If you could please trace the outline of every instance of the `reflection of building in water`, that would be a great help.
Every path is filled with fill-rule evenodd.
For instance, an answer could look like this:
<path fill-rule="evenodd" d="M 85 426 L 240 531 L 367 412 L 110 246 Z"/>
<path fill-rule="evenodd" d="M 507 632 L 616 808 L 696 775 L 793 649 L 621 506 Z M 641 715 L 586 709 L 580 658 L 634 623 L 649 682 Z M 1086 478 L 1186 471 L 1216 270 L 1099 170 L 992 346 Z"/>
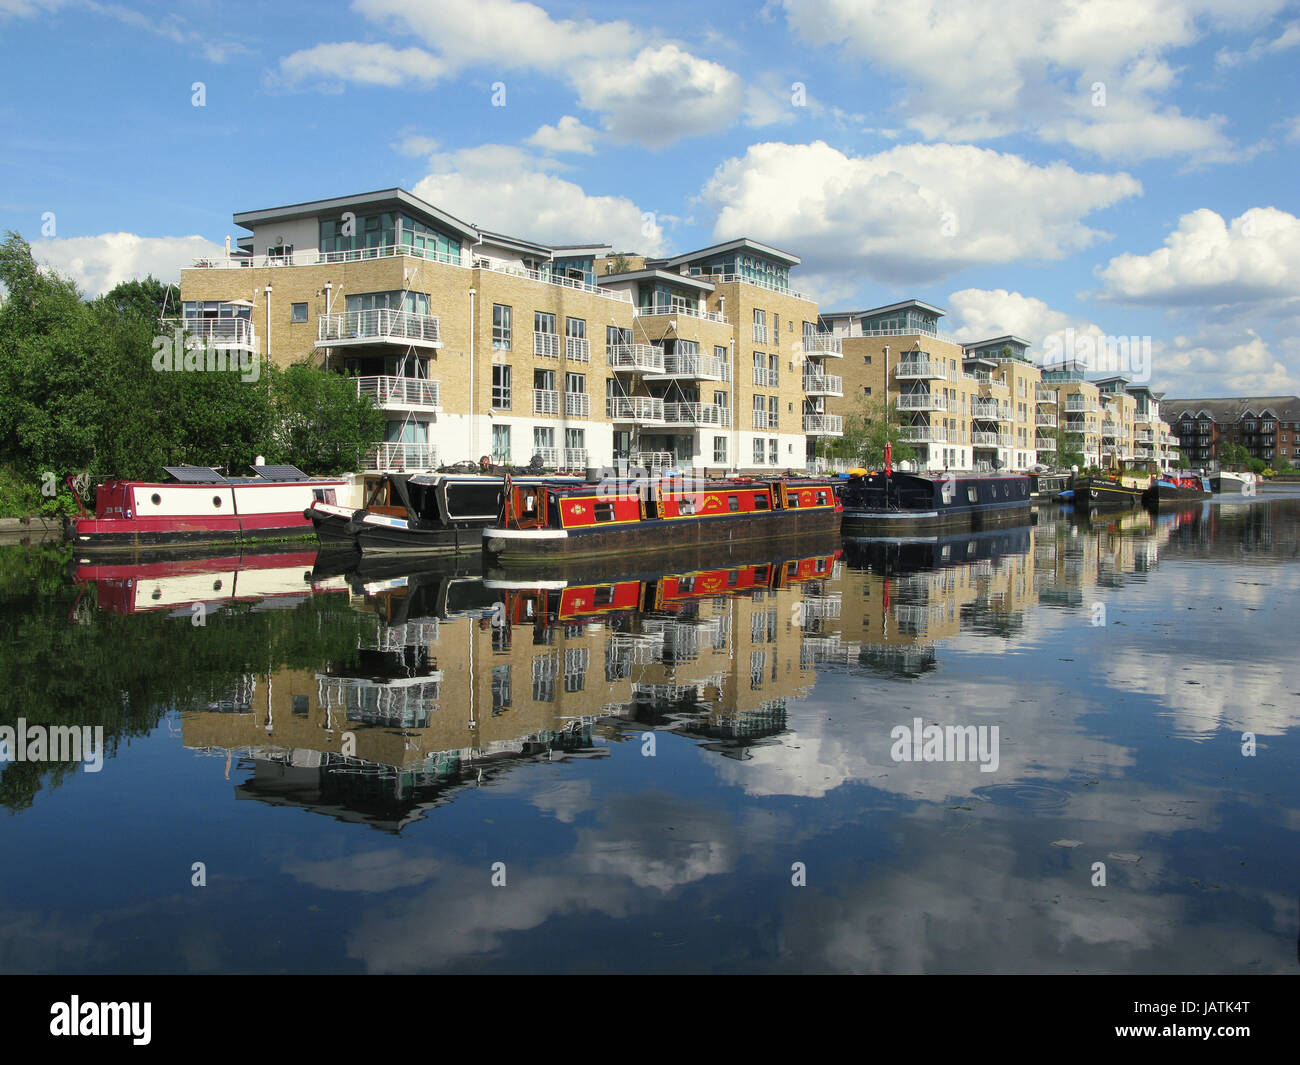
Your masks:
<path fill-rule="evenodd" d="M 1025 609 L 1033 603 L 1033 560 L 1029 527 L 911 539 L 866 539 L 845 542 L 845 572 L 840 582 L 842 609 L 837 631 L 807 642 L 813 661 L 865 666 L 888 675 L 915 677 L 936 667 L 936 644 L 963 631 L 1005 635 L 1020 627 Z"/>
<path fill-rule="evenodd" d="M 1039 600 L 1047 605 L 1069 608 L 1082 608 L 1102 598 L 1101 590 L 1117 588 L 1134 579 L 1141 579 L 1157 567 L 1162 550 L 1177 522 L 1166 516 L 1155 517 L 1141 508 L 1100 513 L 1095 519 L 1075 518 L 1040 512 L 1039 523 L 1034 530 L 1034 584 Z"/>
<path fill-rule="evenodd" d="M 476 578 L 427 575 L 373 582 L 354 602 L 376 612 L 375 627 L 348 661 L 328 664 L 317 673 L 289 670 L 241 678 L 231 691 L 183 714 L 184 743 L 252 770 L 238 795 L 294 805 L 396 831 L 456 790 L 525 757 L 599 754 L 594 726 L 615 717 L 667 724 L 730 755 L 785 729 L 785 701 L 812 685 L 814 664 L 800 653 L 804 624 L 819 624 L 835 612 L 836 596 L 826 589 L 835 556 L 642 581 L 493 590 Z M 443 614 L 412 616 L 411 610 L 440 610 Z"/>

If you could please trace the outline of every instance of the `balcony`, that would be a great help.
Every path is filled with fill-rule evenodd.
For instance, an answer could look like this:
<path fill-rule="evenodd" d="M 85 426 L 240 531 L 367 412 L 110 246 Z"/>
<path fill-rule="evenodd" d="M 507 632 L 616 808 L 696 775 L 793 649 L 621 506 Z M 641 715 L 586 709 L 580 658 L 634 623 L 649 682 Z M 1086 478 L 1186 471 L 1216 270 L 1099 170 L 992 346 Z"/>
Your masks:
<path fill-rule="evenodd" d="M 1002 404 L 995 400 L 974 398 L 971 402 L 971 417 L 989 420 L 1010 420 L 1011 411 L 1008 405 Z"/>
<path fill-rule="evenodd" d="M 1134 450 L 1134 457 L 1138 459 L 1148 460 L 1154 457 L 1151 447 L 1137 446 Z"/>
<path fill-rule="evenodd" d="M 769 338 L 769 331 L 766 325 L 762 325 L 754 324 L 752 332 L 753 334 L 753 342 L 766 345 Z"/>
<path fill-rule="evenodd" d="M 772 369 L 762 368 L 755 366 L 753 369 L 753 382 L 755 386 L 761 387 L 774 388 L 778 387 L 779 381 L 779 371 Z"/>
<path fill-rule="evenodd" d="M 373 443 L 366 453 L 362 467 L 367 471 L 417 471 L 433 469 L 439 465 L 436 446 L 428 443 L 394 442 L 384 442 Z"/>
<path fill-rule="evenodd" d="M 933 411 L 946 412 L 948 408 L 947 396 L 939 393 L 917 392 L 915 393 L 904 393 L 899 396 L 897 404 L 900 410 L 917 411 Z"/>
<path fill-rule="evenodd" d="M 1075 395 L 1067 397 L 1065 403 L 1065 411 L 1073 413 L 1095 413 L 1101 410 L 1098 401 Z"/>
<path fill-rule="evenodd" d="M 664 403 L 663 408 L 665 421 L 670 425 L 701 427 L 714 427 L 725 428 L 731 426 L 731 417 L 729 408 L 715 404 L 701 403 Z"/>
<path fill-rule="evenodd" d="M 805 434 L 819 436 L 843 436 L 843 420 L 841 416 L 826 414 L 804 414 L 803 419 L 803 427 Z"/>
<path fill-rule="evenodd" d="M 635 452 L 630 457 L 630 465 L 647 469 L 653 473 L 657 473 L 670 468 L 677 464 L 677 460 L 672 452 L 665 452 L 654 451 L 650 452 Z"/>
<path fill-rule="evenodd" d="M 903 359 L 896 366 L 894 371 L 896 379 L 928 379 L 947 380 L 948 372 L 947 366 L 943 361 L 926 359 Z"/>
<path fill-rule="evenodd" d="M 1119 429 L 1118 424 L 1110 420 L 1105 420 L 1102 424 L 1102 436 L 1114 437 L 1118 435 Z"/>
<path fill-rule="evenodd" d="M 932 426 L 914 425 L 901 427 L 899 431 L 899 439 L 904 442 L 911 443 L 944 443 L 948 442 L 947 428 L 940 426 Z"/>
<path fill-rule="evenodd" d="M 585 469 L 588 465 L 588 451 L 584 448 L 565 448 L 563 453 L 564 461 L 564 467 L 567 469 Z"/>
<path fill-rule="evenodd" d="M 753 428 L 760 430 L 775 430 L 779 428 L 779 417 L 777 413 L 755 409 L 753 412 Z"/>
<path fill-rule="evenodd" d="M 533 413 L 539 415 L 557 415 L 559 411 L 559 392 L 554 390 L 533 389 Z"/>
<path fill-rule="evenodd" d="M 363 376 L 356 378 L 358 396 L 372 396 L 376 407 L 383 409 L 411 409 L 435 412 L 440 411 L 440 383 L 436 380 L 391 376 Z"/>
<path fill-rule="evenodd" d="M 997 447 L 999 443 L 999 434 L 994 432 L 978 431 L 971 432 L 971 442 L 974 447 Z"/>
<path fill-rule="evenodd" d="M 1056 403 L 1058 394 L 1056 390 L 1046 388 L 1041 385 L 1035 385 L 1035 392 L 1036 402 L 1041 403 Z"/>
<path fill-rule="evenodd" d="M 1041 412 L 1037 412 L 1035 419 L 1035 423 L 1037 427 L 1042 427 L 1055 428 L 1058 422 L 1056 413 Z"/>
<path fill-rule="evenodd" d="M 165 324 L 174 329 L 182 329 L 190 335 L 201 339 L 212 348 L 221 349 L 256 351 L 255 331 L 250 321 L 242 318 L 175 318 L 163 320 Z"/>
<path fill-rule="evenodd" d="M 435 349 L 441 348 L 440 319 L 436 316 L 389 308 L 374 309 L 318 315 L 318 334 L 315 347 L 336 347 L 373 344 L 395 344 L 403 347 L 414 346 Z"/>
<path fill-rule="evenodd" d="M 566 360 L 590 363 L 590 344 L 586 338 L 565 336 L 565 356 Z"/>
<path fill-rule="evenodd" d="M 559 344 L 560 338 L 558 334 L 534 331 L 533 336 L 533 352 L 535 356 L 559 358 Z"/>
<path fill-rule="evenodd" d="M 803 376 L 803 390 L 806 395 L 815 395 L 843 397 L 843 378 L 835 375 L 812 374 L 806 373 Z"/>
<path fill-rule="evenodd" d="M 808 356 L 815 358 L 832 357 L 843 358 L 842 338 L 829 333 L 806 333 L 802 339 L 803 351 Z"/>
<path fill-rule="evenodd" d="M 661 371 L 646 377 L 650 379 L 667 380 L 674 379 L 690 379 L 722 382 L 729 379 L 727 362 L 720 358 L 693 353 L 672 353 L 663 356 L 663 365 Z"/>
<path fill-rule="evenodd" d="M 610 367 L 616 372 L 624 372 L 648 374 L 662 373 L 665 368 L 665 356 L 662 347 L 641 343 L 612 345 L 608 350 L 607 356 Z"/>
<path fill-rule="evenodd" d="M 1037 437 L 1035 441 L 1035 447 L 1037 451 L 1057 451 L 1057 443 L 1055 439 L 1050 437 Z"/>
<path fill-rule="evenodd" d="M 590 418 L 590 397 L 587 393 L 565 392 L 565 416 L 569 418 Z"/>
<path fill-rule="evenodd" d="M 553 469 L 560 469 L 560 449 L 549 446 L 536 446 L 532 449 L 533 457 L 539 458 L 543 466 Z"/>
<path fill-rule="evenodd" d="M 665 420 L 665 407 L 663 399 L 651 397 L 623 397 L 611 397 L 607 403 L 607 417 L 614 422 L 631 422 L 639 424 L 663 424 Z"/>
<path fill-rule="evenodd" d="M 657 316 L 674 317 L 685 317 L 725 324 L 729 324 L 728 320 L 722 313 L 715 311 L 702 310 L 688 305 L 666 305 L 661 303 L 643 307 L 634 308 L 634 317 L 653 317 Z"/>

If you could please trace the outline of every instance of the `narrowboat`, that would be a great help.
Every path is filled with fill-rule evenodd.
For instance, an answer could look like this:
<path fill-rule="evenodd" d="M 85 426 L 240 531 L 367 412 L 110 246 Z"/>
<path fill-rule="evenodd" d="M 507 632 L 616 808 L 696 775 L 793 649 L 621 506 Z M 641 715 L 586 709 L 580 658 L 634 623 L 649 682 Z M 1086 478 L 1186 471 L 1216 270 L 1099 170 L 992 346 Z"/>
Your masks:
<path fill-rule="evenodd" d="M 1143 504 L 1152 509 L 1157 509 L 1191 501 L 1209 499 L 1212 495 L 1210 479 L 1201 473 L 1184 470 L 1161 474 L 1154 477 L 1143 495 Z"/>
<path fill-rule="evenodd" d="M 364 553 L 403 551 L 456 554 L 481 551 L 483 529 L 493 524 L 500 513 L 504 480 L 501 476 L 430 474 L 387 474 L 376 484 L 363 509 L 351 513 L 340 525 L 340 509 L 326 503 L 313 505 L 308 512 L 320 533 L 323 529 L 333 542 L 352 541 Z M 580 483 L 577 478 L 529 478 L 516 482 L 521 484 Z"/>
<path fill-rule="evenodd" d="M 830 480 L 794 478 L 755 479 L 742 477 L 725 480 L 698 480 L 674 478 L 642 478 L 595 484 L 524 483 L 507 479 L 499 521 L 482 532 L 484 549 L 490 561 L 503 565 L 544 560 L 600 558 L 613 555 L 724 546 L 746 542 L 770 542 L 838 531 L 842 508 Z"/>
<path fill-rule="evenodd" d="M 1136 508 L 1141 506 L 1143 494 L 1149 485 L 1149 478 L 1126 475 L 1114 477 L 1075 477 L 1070 487 L 1073 492 L 1072 501 L 1076 508 L 1083 510 L 1105 507 L 1127 507 Z"/>
<path fill-rule="evenodd" d="M 1071 475 L 1067 473 L 1029 473 L 1031 501 L 1035 504 L 1046 504 L 1058 501 L 1058 497 L 1061 492 L 1068 489 Z"/>
<path fill-rule="evenodd" d="M 980 528 L 1001 523 L 1024 523 L 1030 520 L 1031 496 L 1029 476 L 1022 474 L 980 474 L 946 473 L 938 477 L 896 472 L 888 474 L 851 475 L 841 488 L 845 534 L 859 536 L 890 536 L 943 528 Z"/>
<path fill-rule="evenodd" d="M 348 482 L 343 478 L 314 478 L 291 466 L 257 466 L 253 467 L 254 476 L 229 478 L 209 467 L 185 466 L 164 468 L 170 482 L 109 481 L 97 487 L 95 515 L 83 512 L 69 521 L 67 538 L 81 551 L 197 546 L 274 539 L 309 538 L 314 528 L 303 512 L 313 500 L 333 504 Z"/>

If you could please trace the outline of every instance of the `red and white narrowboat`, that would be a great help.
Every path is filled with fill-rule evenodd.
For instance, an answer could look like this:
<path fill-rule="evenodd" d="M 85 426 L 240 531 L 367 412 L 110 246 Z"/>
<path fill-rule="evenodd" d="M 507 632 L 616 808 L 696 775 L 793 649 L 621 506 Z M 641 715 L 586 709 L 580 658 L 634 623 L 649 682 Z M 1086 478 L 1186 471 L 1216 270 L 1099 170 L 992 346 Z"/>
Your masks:
<path fill-rule="evenodd" d="M 829 480 L 784 478 L 762 479 L 739 478 L 713 481 L 654 478 L 578 485 L 506 483 L 502 511 L 495 526 L 483 530 L 484 549 L 492 561 L 507 565 L 515 562 L 584 558 L 783 539 L 839 531 L 842 508 Z"/>
<path fill-rule="evenodd" d="M 181 466 L 164 468 L 172 480 L 165 482 L 110 481 L 97 487 L 95 515 L 84 513 L 70 520 L 67 536 L 80 551 L 196 546 L 273 539 L 306 538 L 313 535 L 312 521 L 303 513 L 315 501 L 333 504 L 348 482 L 343 478 L 312 478 L 291 466 L 253 466 L 255 477 L 229 478 L 208 467 Z"/>

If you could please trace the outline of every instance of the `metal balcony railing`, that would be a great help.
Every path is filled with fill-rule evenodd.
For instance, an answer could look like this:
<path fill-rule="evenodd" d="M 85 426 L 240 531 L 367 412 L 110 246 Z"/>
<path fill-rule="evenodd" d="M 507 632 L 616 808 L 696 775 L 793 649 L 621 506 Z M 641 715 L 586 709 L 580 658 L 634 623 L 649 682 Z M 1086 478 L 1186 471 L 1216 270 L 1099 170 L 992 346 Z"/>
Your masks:
<path fill-rule="evenodd" d="M 376 406 L 381 408 L 412 407 L 434 410 L 440 410 L 440 383 L 436 380 L 391 376 L 364 376 L 356 378 L 358 396 L 372 396 Z"/>
<path fill-rule="evenodd" d="M 616 371 L 643 373 L 663 373 L 665 366 L 665 355 L 662 347 L 641 343 L 611 345 L 608 349 L 607 356 L 610 367 Z"/>
<path fill-rule="evenodd" d="M 556 415 L 559 411 L 559 392 L 554 390 L 533 389 L 533 414 L 550 415 Z"/>
<path fill-rule="evenodd" d="M 366 471 L 394 471 L 427 470 L 436 468 L 438 464 L 438 454 L 436 446 L 428 443 L 394 442 L 375 442 L 367 452 L 364 461 Z"/>
<path fill-rule="evenodd" d="M 533 336 L 533 354 L 537 356 L 559 358 L 559 344 L 560 338 L 558 334 L 534 331 Z"/>
<path fill-rule="evenodd" d="M 638 397 L 612 397 L 607 402 L 607 416 L 611 421 L 620 422 L 651 423 L 657 424 L 665 422 L 665 404 L 661 398 L 636 396 Z"/>
<path fill-rule="evenodd" d="M 412 344 L 441 347 L 440 320 L 437 316 L 390 308 L 373 309 L 318 315 L 317 346 L 326 346 L 368 343 L 385 343 Z"/>

